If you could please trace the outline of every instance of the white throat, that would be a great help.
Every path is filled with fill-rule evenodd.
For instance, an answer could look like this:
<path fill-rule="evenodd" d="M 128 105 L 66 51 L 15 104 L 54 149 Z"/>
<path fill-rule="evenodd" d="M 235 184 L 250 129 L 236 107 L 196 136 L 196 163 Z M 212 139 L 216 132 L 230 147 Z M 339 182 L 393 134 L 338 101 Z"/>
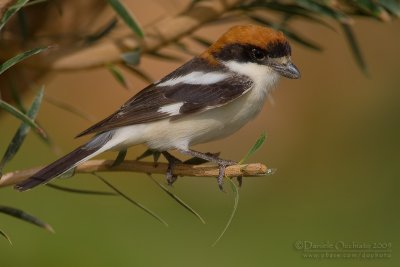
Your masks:
<path fill-rule="evenodd" d="M 280 75 L 278 74 L 268 66 L 250 62 L 248 63 L 242 63 L 235 61 L 228 61 L 223 64 L 233 72 L 249 77 L 254 83 L 254 87 L 252 89 L 257 96 L 263 101 L 265 97 L 276 85 L 280 78 Z"/>

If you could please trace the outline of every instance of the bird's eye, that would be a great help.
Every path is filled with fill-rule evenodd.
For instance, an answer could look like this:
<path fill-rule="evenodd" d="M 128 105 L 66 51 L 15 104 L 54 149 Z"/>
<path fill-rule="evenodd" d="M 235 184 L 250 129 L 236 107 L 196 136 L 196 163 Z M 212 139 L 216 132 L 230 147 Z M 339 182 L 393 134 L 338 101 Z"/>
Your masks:
<path fill-rule="evenodd" d="M 258 60 L 263 60 L 265 57 L 264 53 L 261 50 L 254 48 L 252 51 L 254 58 Z"/>

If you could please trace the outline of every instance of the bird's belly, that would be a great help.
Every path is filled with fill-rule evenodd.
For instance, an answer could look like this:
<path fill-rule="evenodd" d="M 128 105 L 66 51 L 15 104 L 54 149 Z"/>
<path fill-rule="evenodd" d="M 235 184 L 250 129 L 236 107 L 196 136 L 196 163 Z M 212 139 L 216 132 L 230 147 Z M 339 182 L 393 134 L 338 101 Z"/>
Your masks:
<path fill-rule="evenodd" d="M 257 115 L 262 108 L 265 96 L 251 93 L 251 92 L 236 100 L 223 106 L 208 110 L 197 114 L 189 115 L 183 118 L 169 121 L 165 120 L 149 125 L 147 135 L 149 138 L 146 143 L 151 149 L 165 150 L 177 148 L 186 149 L 192 145 L 203 143 L 223 138 L 235 132 L 245 125 L 250 120 Z"/>

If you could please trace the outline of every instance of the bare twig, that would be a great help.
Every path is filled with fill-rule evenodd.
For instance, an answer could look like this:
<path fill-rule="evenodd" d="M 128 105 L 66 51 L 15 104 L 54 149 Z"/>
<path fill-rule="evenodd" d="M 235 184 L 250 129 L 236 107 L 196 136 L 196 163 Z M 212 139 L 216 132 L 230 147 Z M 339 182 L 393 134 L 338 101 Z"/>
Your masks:
<path fill-rule="evenodd" d="M 90 160 L 80 165 L 76 168 L 75 173 L 111 172 L 136 172 L 160 174 L 165 174 L 168 166 L 166 163 L 158 163 L 157 166 L 150 162 L 127 160 L 116 166 L 112 167 L 114 160 Z M 217 177 L 219 172 L 218 166 L 210 165 L 199 165 L 177 164 L 174 168 L 174 175 L 183 176 L 208 177 Z M 245 176 L 260 176 L 268 174 L 268 168 L 264 165 L 260 163 L 250 163 L 252 164 L 234 165 L 226 167 L 225 175 L 230 177 Z M 10 172 L 3 175 L 0 180 L 0 187 L 3 187 L 15 184 L 28 178 L 43 167 L 37 167 L 32 169 L 13 171 L 15 172 Z"/>

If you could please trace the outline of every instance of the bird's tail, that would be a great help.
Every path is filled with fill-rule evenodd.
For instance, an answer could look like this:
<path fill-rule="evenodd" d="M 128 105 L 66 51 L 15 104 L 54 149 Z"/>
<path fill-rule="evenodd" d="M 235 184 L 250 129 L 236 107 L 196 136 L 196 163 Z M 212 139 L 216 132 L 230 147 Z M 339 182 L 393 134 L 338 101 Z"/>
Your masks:
<path fill-rule="evenodd" d="M 109 142 L 112 136 L 113 132 L 107 132 L 95 136 L 92 140 L 76 149 L 68 154 L 45 167 L 26 180 L 14 186 L 14 188 L 20 191 L 25 191 L 41 184 L 45 184 L 54 178 L 61 175 L 70 170 L 78 165 L 103 152 L 111 148 L 112 148 L 112 142 Z"/>

